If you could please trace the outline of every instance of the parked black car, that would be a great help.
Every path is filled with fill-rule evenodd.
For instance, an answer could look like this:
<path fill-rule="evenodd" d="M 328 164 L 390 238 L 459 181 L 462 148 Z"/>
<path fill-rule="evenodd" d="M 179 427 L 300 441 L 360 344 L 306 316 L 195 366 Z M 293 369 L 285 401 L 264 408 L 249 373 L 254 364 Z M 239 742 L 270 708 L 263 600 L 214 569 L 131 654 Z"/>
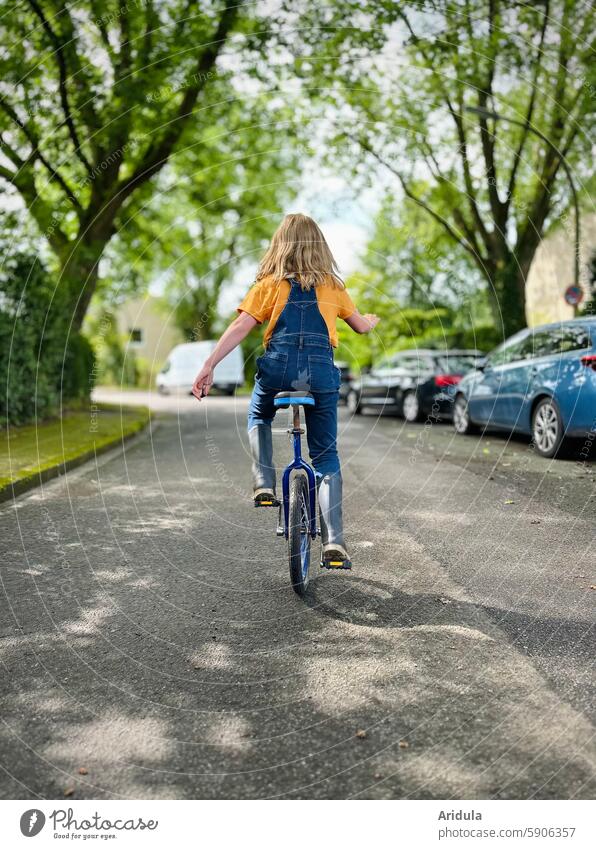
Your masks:
<path fill-rule="evenodd" d="M 484 358 L 482 352 L 475 350 L 454 350 L 446 351 L 427 349 L 414 349 L 398 352 L 382 359 L 368 373 L 363 373 L 359 379 L 351 382 L 347 398 L 348 409 L 358 415 L 364 407 L 376 407 L 402 415 L 408 421 L 416 421 L 428 416 L 439 419 L 451 418 L 456 386 L 465 374 L 475 368 L 478 360 Z"/>

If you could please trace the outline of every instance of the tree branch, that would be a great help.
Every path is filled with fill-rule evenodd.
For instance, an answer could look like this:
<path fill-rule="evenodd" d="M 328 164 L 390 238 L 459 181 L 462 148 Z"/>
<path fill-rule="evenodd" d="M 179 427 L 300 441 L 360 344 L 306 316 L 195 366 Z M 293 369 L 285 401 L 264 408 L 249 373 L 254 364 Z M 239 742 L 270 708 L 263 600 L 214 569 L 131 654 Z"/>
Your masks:
<path fill-rule="evenodd" d="M 495 130 L 489 131 L 486 117 L 480 113 L 478 120 L 487 182 L 487 189 L 492 215 L 499 237 L 503 240 L 506 223 L 505 208 L 499 197 L 497 186 L 497 174 L 495 158 Z M 485 83 L 478 91 L 478 104 L 481 110 L 486 110 L 489 99 L 492 99 L 493 93 L 492 88 L 495 69 L 495 56 L 490 54 L 488 71 Z M 496 13 L 495 0 L 489 0 L 489 41 L 492 46 L 495 36 L 495 17 Z"/>
<path fill-rule="evenodd" d="M 151 143 L 141 161 L 131 176 L 118 184 L 112 198 L 112 204 L 117 209 L 134 190 L 148 180 L 161 169 L 171 154 L 190 118 L 195 104 L 209 77 L 209 73 L 217 61 L 220 51 L 235 23 L 238 12 L 237 0 L 227 0 L 211 43 L 207 43 L 198 60 L 193 78 L 195 83 L 186 89 L 184 96 L 175 116 L 168 124 L 161 138 Z"/>
<path fill-rule="evenodd" d="M 545 0 L 545 6 L 537 54 L 531 86 L 531 93 L 524 121 L 524 126 L 521 137 L 514 155 L 513 163 L 507 187 L 507 194 L 505 199 L 506 213 L 508 213 L 515 184 L 518 169 L 521 159 L 522 152 L 529 134 L 535 105 L 538 88 L 538 79 L 542 64 L 543 49 L 549 17 L 550 7 L 550 0 Z"/>
<path fill-rule="evenodd" d="M 59 226 L 62 216 L 58 214 L 53 206 L 46 203 L 36 190 L 33 173 L 31 170 L 25 170 L 18 175 L 15 183 L 32 217 L 37 224 L 42 234 L 49 242 L 57 256 L 69 247 L 69 239 Z"/>
<path fill-rule="evenodd" d="M 9 144 L 4 139 L 0 132 L 0 149 L 5 155 L 18 169 L 22 169 L 25 165 L 25 162 Z"/>
<path fill-rule="evenodd" d="M 472 244 L 461 238 L 449 222 L 438 212 L 431 207 L 422 199 L 415 194 L 408 185 L 402 174 L 393 166 L 385 160 L 363 139 L 355 136 L 345 131 L 345 135 L 362 148 L 398 179 L 406 196 L 423 209 L 444 228 L 450 237 L 463 248 L 472 255 L 475 261 L 486 276 L 485 264 L 483 259 Z"/>
<path fill-rule="evenodd" d="M 176 43 L 182 36 L 188 21 L 192 7 L 194 4 L 194 0 L 186 0 L 185 8 L 179 16 L 174 33 L 174 42 Z"/>
<path fill-rule="evenodd" d="M 490 250 L 491 239 L 478 208 L 476 192 L 473 185 L 467 148 L 467 140 L 462 115 L 463 102 L 460 91 L 459 110 L 455 108 L 448 91 L 441 76 L 436 72 L 434 63 L 425 50 L 420 39 L 414 30 L 407 16 L 402 10 L 398 10 L 399 15 L 406 25 L 411 36 L 413 42 L 419 50 L 423 58 L 427 68 L 431 73 L 435 80 L 455 125 L 459 143 L 458 151 L 461 159 L 467 200 L 472 216 L 481 235 L 486 249 Z"/>
<path fill-rule="evenodd" d="M 425 152 L 425 160 L 431 173 L 437 181 L 447 183 L 449 182 L 442 172 L 438 162 L 431 147 L 426 138 L 422 139 L 421 146 Z"/>
<path fill-rule="evenodd" d="M 491 236 L 487 230 L 483 219 L 478 208 L 476 192 L 474 188 L 469 161 L 466 136 L 461 112 L 463 109 L 463 98 L 460 98 L 459 103 L 460 112 L 458 114 L 451 106 L 449 109 L 455 123 L 459 142 L 458 149 L 461 161 L 467 198 L 473 218 L 480 233 L 486 248 L 490 251 L 491 243 Z"/>
<path fill-rule="evenodd" d="M 153 52 L 154 42 L 153 35 L 156 18 L 155 10 L 153 0 L 146 0 L 145 7 L 145 25 L 143 35 L 142 49 L 138 51 L 137 60 L 137 64 L 138 72 L 142 71 L 149 67 L 151 63 L 151 57 Z"/>
<path fill-rule="evenodd" d="M 82 208 L 78 199 L 62 175 L 50 163 L 40 149 L 39 144 L 39 139 L 36 132 L 30 123 L 26 124 L 21 120 L 13 107 L 8 103 L 4 97 L 0 95 L 0 107 L 11 119 L 15 124 L 24 134 L 31 145 L 31 151 L 26 160 L 21 160 L 21 167 L 25 166 L 28 162 L 33 162 L 38 159 L 48 172 L 50 176 L 50 180 L 58 183 L 75 208 L 81 212 Z M 16 163 L 15 159 L 11 160 Z"/>
<path fill-rule="evenodd" d="M 461 210 L 455 207 L 452 210 L 453 218 L 460 229 L 464 234 L 476 252 L 480 255 L 480 250 L 475 231 L 466 220 L 465 216 Z M 424 140 L 422 144 L 428 150 L 428 154 L 425 159 L 430 172 L 438 183 L 442 183 L 449 186 L 451 182 L 442 172 L 438 162 L 431 149 L 429 144 Z M 429 158 L 433 165 L 428 162 Z"/>
<path fill-rule="evenodd" d="M 105 24 L 105 20 L 97 3 L 96 0 L 90 0 L 90 7 L 94 17 L 94 21 L 99 31 L 101 39 L 113 65 L 116 63 L 116 55 L 110 42 L 109 38 L 109 34 Z"/>
<path fill-rule="evenodd" d="M 560 150 L 561 154 L 561 158 L 565 159 L 568 155 L 572 145 L 580 130 L 582 128 L 580 123 L 576 122 L 572 127 L 566 140 L 563 146 Z"/>
<path fill-rule="evenodd" d="M 558 53 L 558 72 L 553 96 L 554 107 L 549 131 L 544 133 L 548 141 L 540 175 L 526 225 L 519 235 L 516 248 L 521 253 L 527 250 L 527 245 L 531 246 L 539 235 L 551 205 L 551 193 L 560 167 L 578 131 L 578 123 L 571 131 L 564 147 L 560 147 L 566 124 L 562 106 L 565 96 L 571 45 L 567 31 L 569 5 L 565 3 L 560 28 L 560 43 Z"/>
<path fill-rule="evenodd" d="M 0 176 L 8 182 L 14 185 L 16 185 L 17 174 L 13 172 L 9 169 L 4 166 L 0 165 Z"/>
<path fill-rule="evenodd" d="M 66 125 L 73 143 L 76 155 L 83 165 L 88 173 L 92 175 L 92 168 L 83 151 L 72 115 L 67 86 L 68 73 L 64 53 L 64 44 L 61 38 L 54 32 L 41 7 L 37 0 L 28 0 L 29 4 L 39 19 L 54 48 L 53 55 L 55 56 L 59 72 L 59 90 L 61 103 Z"/>
<path fill-rule="evenodd" d="M 126 5 L 121 7 L 121 13 L 119 18 L 120 26 L 120 52 L 119 59 L 115 67 L 115 75 L 116 77 L 115 84 L 130 71 L 132 60 L 130 37 L 130 22 L 127 11 Z"/>
<path fill-rule="evenodd" d="M 452 210 L 452 214 L 455 221 L 460 230 L 464 233 L 467 239 L 477 256 L 481 256 L 480 249 L 474 229 L 470 225 L 467 221 L 462 211 L 455 206 Z"/>

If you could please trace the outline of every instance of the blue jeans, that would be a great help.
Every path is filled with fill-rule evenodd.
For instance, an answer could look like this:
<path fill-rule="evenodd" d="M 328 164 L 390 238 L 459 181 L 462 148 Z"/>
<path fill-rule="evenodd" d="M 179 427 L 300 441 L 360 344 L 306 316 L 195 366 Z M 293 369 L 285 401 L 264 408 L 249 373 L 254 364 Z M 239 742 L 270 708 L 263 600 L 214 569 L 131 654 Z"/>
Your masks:
<path fill-rule="evenodd" d="M 304 407 L 309 454 L 318 477 L 340 471 L 340 464 L 337 449 L 337 408 L 340 380 L 340 372 L 333 362 L 332 350 L 328 341 L 316 335 L 304 335 L 299 345 L 297 339 L 274 334 L 264 355 L 256 360 L 258 369 L 248 414 L 248 431 L 259 425 L 271 425 L 275 415 L 274 397 L 277 392 L 287 390 L 299 390 L 308 391 L 315 397 L 315 407 Z"/>

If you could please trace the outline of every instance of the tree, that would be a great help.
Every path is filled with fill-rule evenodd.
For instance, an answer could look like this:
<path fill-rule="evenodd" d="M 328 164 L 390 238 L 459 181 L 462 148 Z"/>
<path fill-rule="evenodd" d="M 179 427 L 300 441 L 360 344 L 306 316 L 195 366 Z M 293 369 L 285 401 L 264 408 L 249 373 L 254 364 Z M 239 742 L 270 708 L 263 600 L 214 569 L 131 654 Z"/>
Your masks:
<path fill-rule="evenodd" d="M 295 193 L 295 183 L 287 177 L 298 170 L 290 111 L 283 106 L 273 107 L 261 93 L 250 99 L 229 104 L 224 131 L 218 127 L 216 142 L 197 150 L 182 150 L 172 161 L 169 168 L 169 184 L 160 195 L 149 199 L 141 214 L 131 219 L 114 241 L 115 267 L 109 268 L 106 282 L 124 280 L 132 273 L 143 280 L 164 280 L 164 293 L 177 324 L 189 340 L 212 339 L 221 321 L 218 305 L 222 289 L 234 279 L 239 267 L 257 263 L 257 253 L 276 227 L 283 208 Z M 261 126 L 264 113 L 268 124 L 288 128 L 281 140 Z M 128 276 L 122 267 L 127 261 L 129 265 Z"/>
<path fill-rule="evenodd" d="M 93 374 L 93 354 L 87 341 L 79 335 L 67 332 L 68 317 L 63 310 L 50 308 L 57 300 L 52 278 L 34 253 L 26 253 L 13 250 L 2 268 L 0 280 L 0 427 L 23 424 L 56 413 L 68 403 L 88 395 Z"/>
<path fill-rule="evenodd" d="M 320 39 L 318 54 L 305 55 L 302 46 L 295 46 L 296 68 L 306 79 L 305 66 L 325 92 L 330 92 L 341 108 L 334 125 L 334 157 L 357 153 L 359 173 L 363 156 L 393 177 L 403 193 L 441 227 L 457 251 L 466 252 L 487 283 L 495 321 L 507 335 L 525 325 L 525 282 L 536 249 L 549 223 L 566 210 L 570 193 L 563 165 L 573 166 L 578 183 L 591 174 L 590 133 L 595 110 L 594 5 L 576 0 L 544 0 L 533 4 L 483 0 L 426 2 L 359 3 L 359 29 L 364 46 L 377 37 L 376 58 L 371 62 L 368 49 L 360 51 L 353 29 L 344 37 L 345 49 L 338 48 L 339 28 Z M 334 5 L 334 21 L 348 14 L 355 6 L 350 0 Z M 304 24 L 316 25 L 326 13 L 310 6 Z M 490 117 L 495 111 L 521 125 Z"/>
<path fill-rule="evenodd" d="M 464 253 L 459 261 L 453 262 L 451 241 L 437 223 L 415 204 L 408 201 L 398 204 L 393 196 L 387 196 L 383 202 L 371 235 L 361 258 L 362 271 L 351 276 L 347 282 L 352 296 L 362 312 L 373 312 L 381 317 L 381 332 L 355 338 L 349 329 L 340 330 L 341 357 L 361 366 L 377 360 L 390 350 L 421 347 L 462 347 L 489 350 L 500 341 L 498 333 L 490 322 L 490 309 L 480 276 Z"/>
<path fill-rule="evenodd" d="M 434 306 L 460 308 L 472 299 L 484 298 L 482 279 L 470 257 L 464 252 L 454 257 L 452 241 L 441 226 L 420 207 L 407 199 L 398 201 L 393 194 L 387 193 L 376 216 L 372 233 L 361 261 L 363 268 L 368 271 L 376 272 L 384 293 L 390 294 L 394 301 L 406 307 L 426 309 Z"/>
<path fill-rule="evenodd" d="M 248 25 L 235 0 L 215 0 L 198 6 L 183 1 L 104 3 L 88 0 L 72 6 L 61 0 L 26 0 L 15 14 L 11 4 L 5 4 L 3 19 L 8 31 L 4 41 L 19 47 L 4 53 L 0 63 L 2 82 L 0 89 L 0 176 L 19 193 L 55 255 L 75 330 L 79 330 L 98 280 L 100 261 L 109 242 L 126 223 L 134 196 L 155 177 L 185 140 L 198 147 L 208 143 L 209 131 L 226 110 L 222 102 L 230 99 L 231 70 L 224 70 L 220 58 L 234 31 Z"/>

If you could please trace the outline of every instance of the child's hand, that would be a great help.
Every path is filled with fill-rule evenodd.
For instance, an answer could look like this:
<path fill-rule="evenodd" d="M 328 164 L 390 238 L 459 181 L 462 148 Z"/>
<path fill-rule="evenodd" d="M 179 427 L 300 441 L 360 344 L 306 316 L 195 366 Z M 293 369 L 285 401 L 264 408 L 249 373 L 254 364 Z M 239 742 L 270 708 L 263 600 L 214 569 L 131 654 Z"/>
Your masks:
<path fill-rule="evenodd" d="M 374 314 L 366 314 L 362 317 L 370 324 L 370 330 L 373 330 L 380 320 L 378 316 Z"/>
<path fill-rule="evenodd" d="M 380 320 L 378 316 L 374 314 L 361 315 L 357 309 L 352 315 L 345 319 L 346 322 L 356 333 L 363 334 L 371 332 Z"/>
<path fill-rule="evenodd" d="M 202 397 L 208 396 L 213 380 L 213 369 L 205 364 L 195 379 L 192 389 L 192 394 L 200 401 Z"/>

